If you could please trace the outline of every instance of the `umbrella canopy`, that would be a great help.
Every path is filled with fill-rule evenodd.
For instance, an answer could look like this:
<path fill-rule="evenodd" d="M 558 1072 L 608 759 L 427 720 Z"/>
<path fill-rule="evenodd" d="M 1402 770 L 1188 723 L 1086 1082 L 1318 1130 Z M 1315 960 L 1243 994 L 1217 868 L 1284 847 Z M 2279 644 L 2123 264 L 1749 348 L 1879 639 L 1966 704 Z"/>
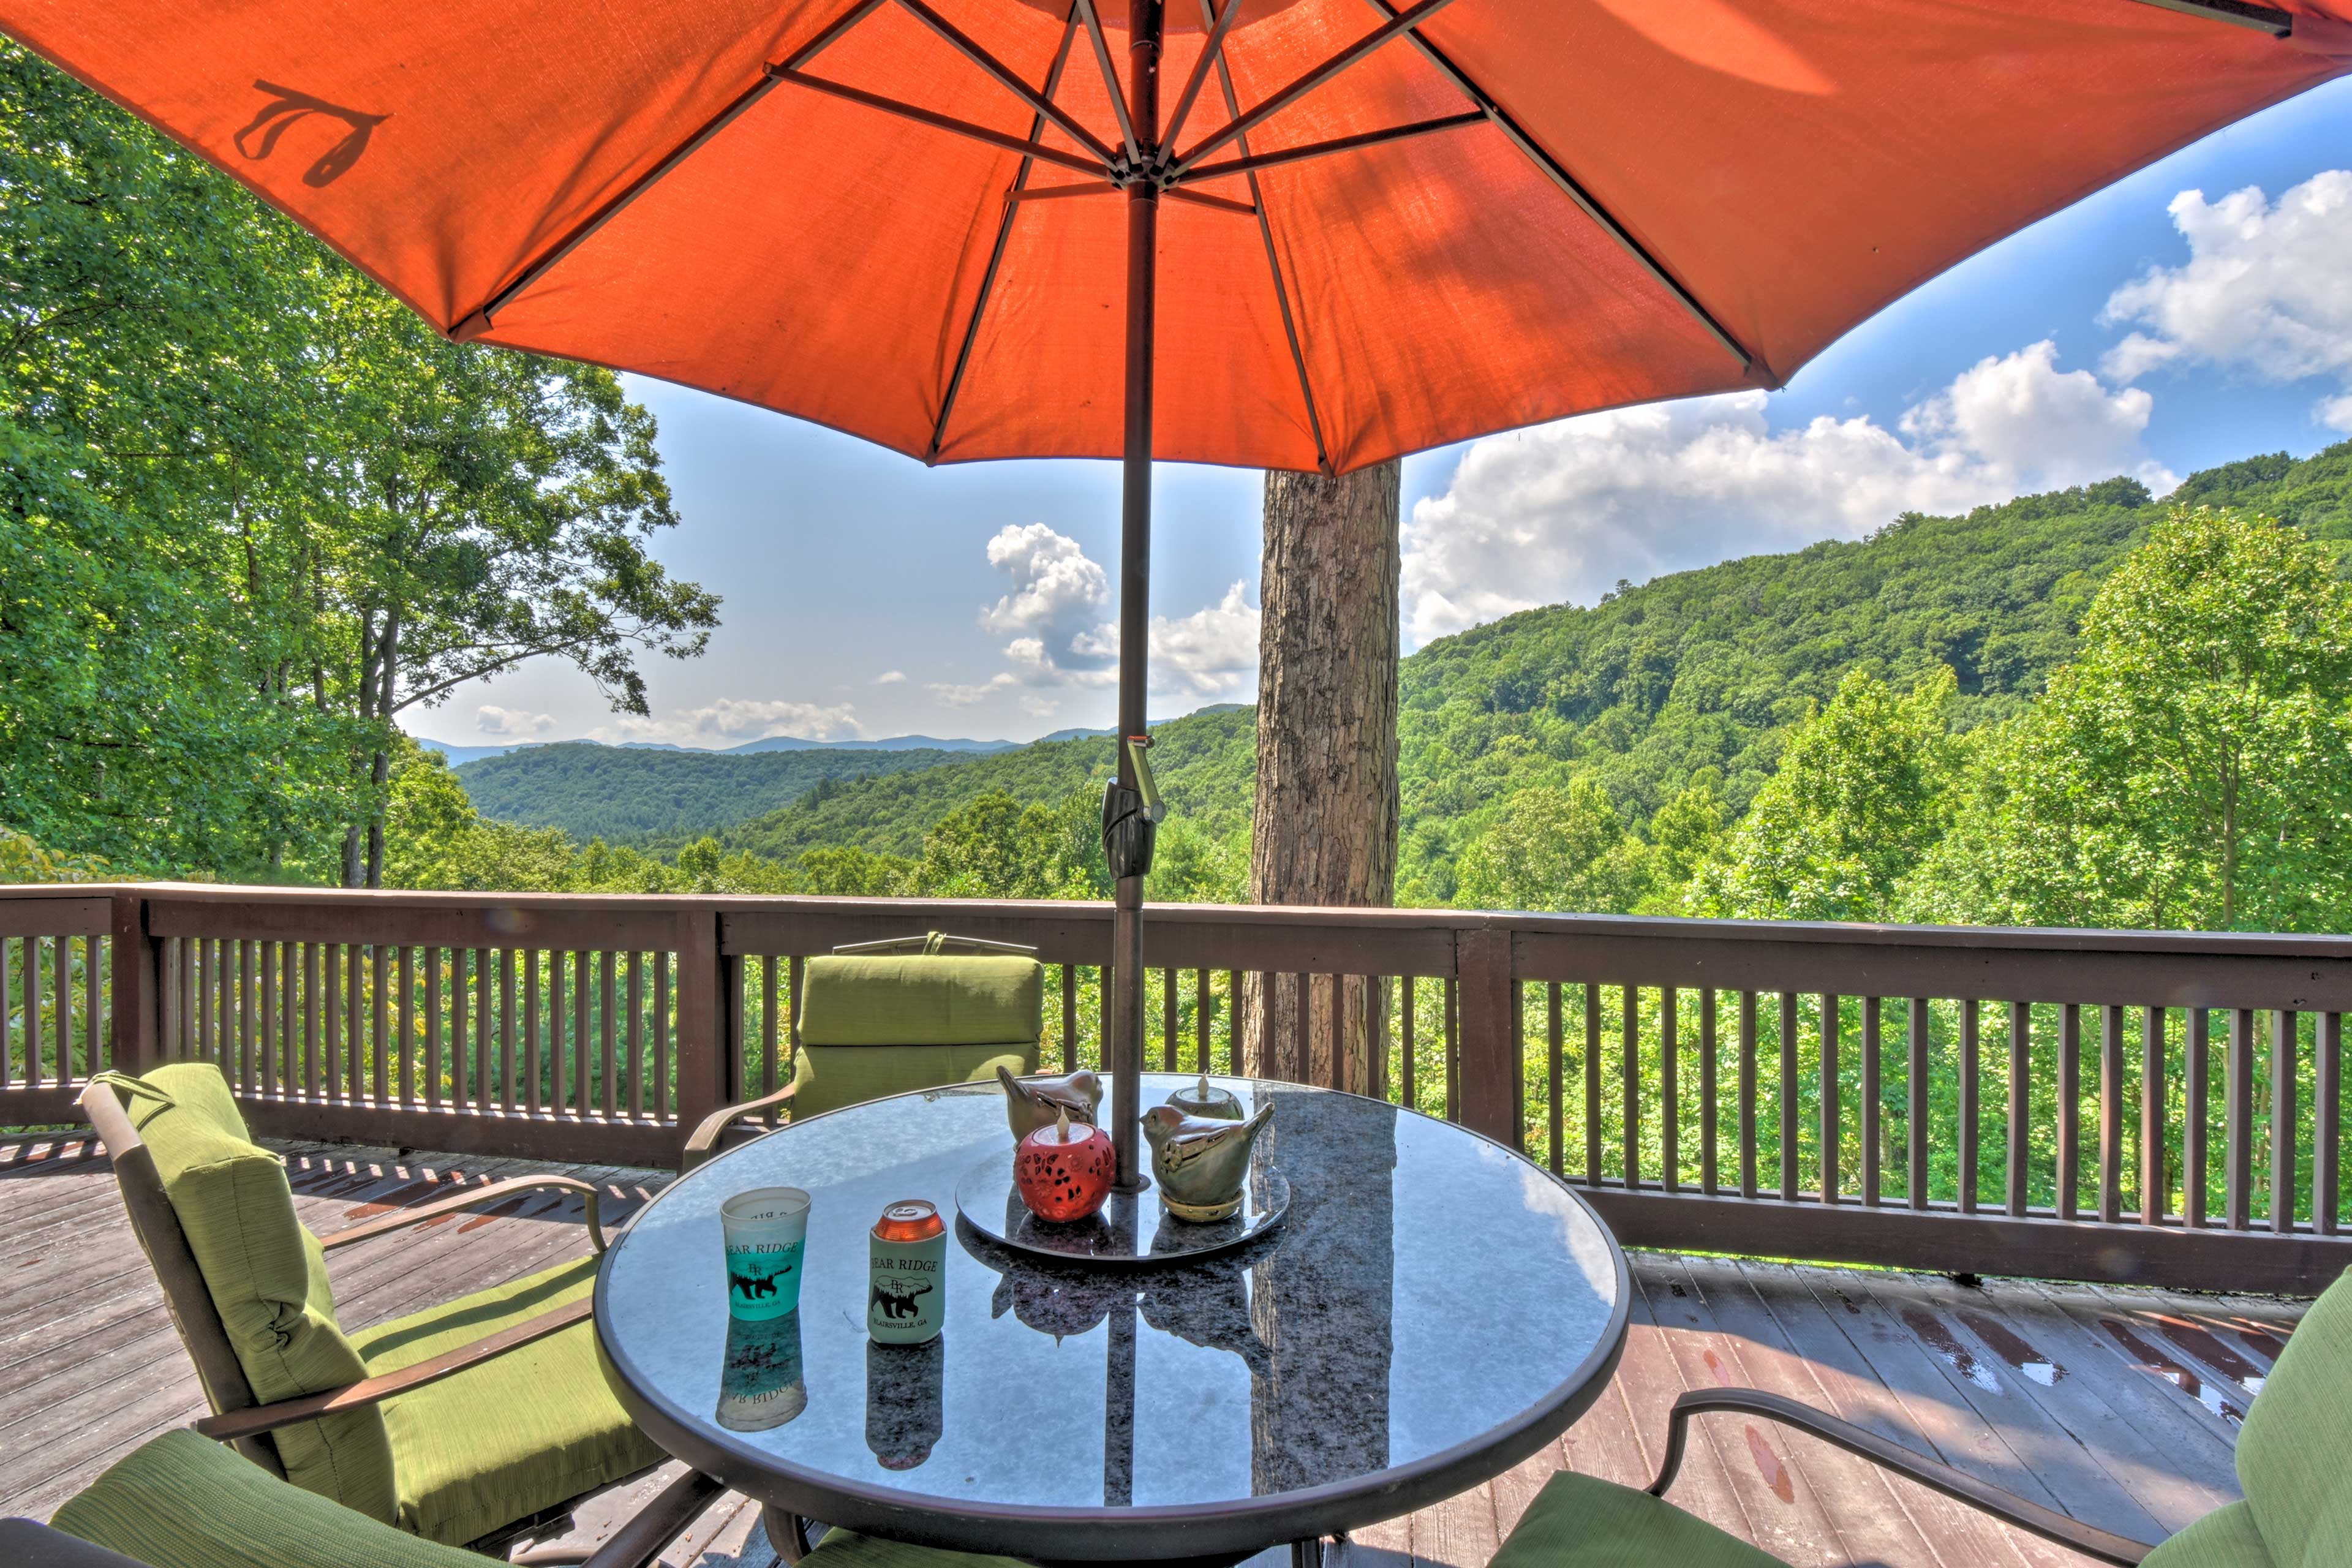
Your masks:
<path fill-rule="evenodd" d="M 1116 879 L 1109 1038 L 1120 1190 L 1136 1192 L 1148 826 L 1137 791 L 1145 723 L 1151 461 L 1156 458 L 1339 473 L 1435 444 L 1600 407 L 1781 381 L 1850 326 L 1964 255 L 2204 132 L 2352 68 L 2352 0 L 0 0 L 0 26 L 237 175 L 452 335 L 640 371 L 835 426 L 927 460 L 1123 456 L 1118 778 L 1105 799 L 1105 845 Z"/>
<path fill-rule="evenodd" d="M 1956 260 L 2188 141 L 2352 67 L 2348 0 L 2162 5 L 2130 0 L 1167 0 L 1162 100 L 1183 182 L 1160 214 L 1156 458 L 1341 472 L 1430 446 L 1602 406 L 1782 382 L 1842 332 Z M 1103 76 L 1130 68 L 1125 0 L 1099 0 L 1102 47 L 1068 0 L 417 0 L 373 6 L 345 0 L 0 0 L 0 26 L 184 141 L 312 228 L 436 325 L 463 336 L 639 371 L 828 425 L 926 460 L 1122 454 L 1126 218 L 1109 177 L 1134 159 Z M 1227 21 L 1214 68 L 1200 74 L 1209 15 Z M 1295 98 L 1285 93 L 1334 59 L 1345 66 Z"/>

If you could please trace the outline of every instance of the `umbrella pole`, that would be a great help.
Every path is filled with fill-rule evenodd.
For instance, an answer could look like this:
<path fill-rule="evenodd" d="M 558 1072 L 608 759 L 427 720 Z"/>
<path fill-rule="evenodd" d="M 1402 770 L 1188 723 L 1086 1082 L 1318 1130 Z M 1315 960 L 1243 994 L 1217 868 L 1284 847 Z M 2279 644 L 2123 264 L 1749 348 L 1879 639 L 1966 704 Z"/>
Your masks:
<path fill-rule="evenodd" d="M 1149 616 L 1158 184 L 1146 177 L 1127 186 L 1128 247 L 1125 420 L 1120 600 L 1120 655 L 1118 710 L 1118 783 L 1134 789 L 1137 781 L 1126 738 L 1147 734 Z M 1114 895 L 1111 1032 L 1106 1052 L 1113 1083 L 1117 1191 L 1138 1193 L 1150 1184 L 1140 1170 L 1138 1148 L 1143 1018 L 1144 957 L 1141 876 L 1119 878 Z M 1147 167 L 1155 154 L 1159 128 L 1159 74 L 1162 25 L 1162 0 L 1129 0 L 1130 120 Z"/>

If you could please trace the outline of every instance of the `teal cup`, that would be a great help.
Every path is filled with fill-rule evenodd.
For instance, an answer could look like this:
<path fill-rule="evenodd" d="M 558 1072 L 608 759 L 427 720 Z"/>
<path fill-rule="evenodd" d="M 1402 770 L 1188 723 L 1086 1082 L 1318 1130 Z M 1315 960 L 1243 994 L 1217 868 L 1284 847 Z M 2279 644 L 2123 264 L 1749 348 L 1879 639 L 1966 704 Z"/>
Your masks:
<path fill-rule="evenodd" d="M 720 1205 L 730 1317 L 755 1322 L 777 1319 L 797 1310 L 811 1194 L 795 1187 L 769 1187 L 739 1194 Z"/>

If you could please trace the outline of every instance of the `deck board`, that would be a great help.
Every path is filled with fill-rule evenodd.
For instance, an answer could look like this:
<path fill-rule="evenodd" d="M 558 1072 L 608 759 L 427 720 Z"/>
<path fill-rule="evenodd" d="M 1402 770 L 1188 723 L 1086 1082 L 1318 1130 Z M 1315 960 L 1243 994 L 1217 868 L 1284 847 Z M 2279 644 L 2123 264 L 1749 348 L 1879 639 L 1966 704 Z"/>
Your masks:
<path fill-rule="evenodd" d="M 1634 1254 L 1632 1329 L 1618 1376 L 1572 1429 L 1486 1487 L 1356 1533 L 1327 1556 L 1327 1568 L 1482 1568 L 1552 1474 L 1564 1468 L 1638 1488 L 1655 1471 L 1672 1400 L 1685 1389 L 1736 1383 L 1784 1393 L 2111 1530 L 2156 1537 L 2237 1496 L 2231 1457 L 2239 1420 L 2303 1312 L 2292 1300 L 1990 1279 L 1974 1289 L 1940 1277 L 1654 1254 Z M 0 1512 L 44 1517 L 117 1457 L 203 1412 L 194 1381 L 122 1215 L 104 1155 L 77 1138 L 0 1142 Z M 1801 1567 L 1844 1563 L 1928 1568 L 2074 1568 L 2084 1561 L 1811 1439 L 1731 1417 L 1702 1418 L 1672 1498 L 1678 1505 Z M 531 1194 L 335 1253 L 331 1264 L 342 1321 L 361 1328 L 590 1253 L 579 1202 L 562 1194 Z M 504 1160 L 281 1142 L 300 1216 L 322 1237 L 366 1217 L 541 1167 Z M 730 1493 L 666 1554 L 672 1568 L 774 1568 L 756 1510 Z M 598 1186 L 608 1229 L 660 1189 L 665 1174 L 610 1166 L 559 1167 Z M 632 1494 L 582 1510 L 581 1531 L 591 1539 L 635 1504 Z M 1246 1568 L 1289 1568 L 1287 1552 L 1268 1552 Z"/>

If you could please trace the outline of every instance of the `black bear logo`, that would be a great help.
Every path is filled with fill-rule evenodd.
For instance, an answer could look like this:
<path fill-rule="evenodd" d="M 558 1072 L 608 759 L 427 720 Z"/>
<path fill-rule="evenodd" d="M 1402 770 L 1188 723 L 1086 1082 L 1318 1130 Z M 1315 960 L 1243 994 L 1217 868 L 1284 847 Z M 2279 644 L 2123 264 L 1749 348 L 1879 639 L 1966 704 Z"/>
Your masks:
<path fill-rule="evenodd" d="M 868 1311 L 878 1309 L 883 1319 L 893 1321 L 902 1321 L 913 1319 L 919 1315 L 918 1300 L 922 1295 L 930 1293 L 933 1288 L 928 1284 L 912 1289 L 898 1281 L 881 1282 L 874 1283 Z"/>
<path fill-rule="evenodd" d="M 249 122 L 234 135 L 233 142 L 244 157 L 257 161 L 268 159 L 288 128 L 314 113 L 340 121 L 350 128 L 345 135 L 309 167 L 302 176 L 304 184 L 323 188 L 348 172 L 366 149 L 374 128 L 390 116 L 356 111 L 288 87 L 257 79 L 255 88 L 272 96 Z"/>
<path fill-rule="evenodd" d="M 775 1277 L 740 1272 L 730 1269 L 730 1284 L 746 1297 L 773 1297 L 776 1293 Z"/>

